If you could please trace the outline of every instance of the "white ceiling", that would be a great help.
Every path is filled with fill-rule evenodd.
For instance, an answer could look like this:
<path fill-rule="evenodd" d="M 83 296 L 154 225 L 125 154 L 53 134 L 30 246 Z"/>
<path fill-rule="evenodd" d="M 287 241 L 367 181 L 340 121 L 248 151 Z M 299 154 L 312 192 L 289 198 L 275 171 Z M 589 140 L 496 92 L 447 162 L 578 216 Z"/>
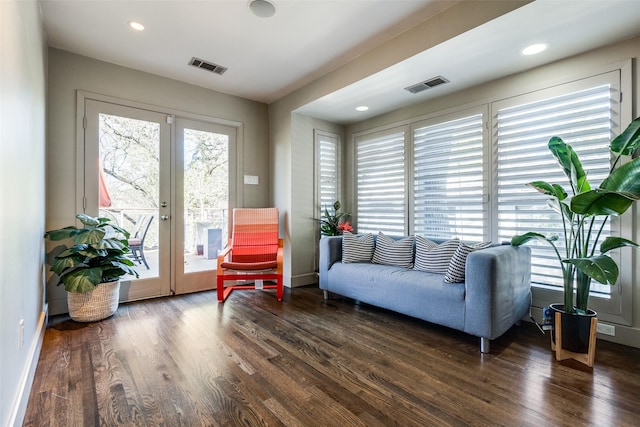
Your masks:
<path fill-rule="evenodd" d="M 113 63 L 250 99 L 270 103 L 324 75 L 456 3 L 452 1 L 408 0 L 272 0 L 278 10 L 272 18 L 257 18 L 248 10 L 248 0 L 174 0 L 170 1 L 70 0 L 41 0 L 44 25 L 50 46 Z M 303 113 L 339 123 L 347 123 L 367 118 L 396 108 L 461 89 L 618 41 L 640 33 L 640 0 L 538 0 L 318 100 L 300 109 Z M 437 75 L 444 76 L 452 82 L 413 96 L 402 88 Z M 228 71 L 222 76 L 186 65 L 193 56 L 227 67 Z M 522 57 L 518 51 L 535 40 L 547 42 L 551 48 L 536 57 Z M 144 32 L 135 32 L 126 25 L 131 19 L 145 24 Z M 371 107 L 367 113 L 358 113 L 353 108 L 363 104 Z"/>

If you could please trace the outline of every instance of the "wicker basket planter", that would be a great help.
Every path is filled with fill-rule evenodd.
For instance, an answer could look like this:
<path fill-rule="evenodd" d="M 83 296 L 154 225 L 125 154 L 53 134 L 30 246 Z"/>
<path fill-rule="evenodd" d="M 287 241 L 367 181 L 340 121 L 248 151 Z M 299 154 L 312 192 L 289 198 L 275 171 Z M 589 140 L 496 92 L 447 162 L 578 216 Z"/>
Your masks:
<path fill-rule="evenodd" d="M 79 322 L 92 322 L 104 319 L 114 314 L 118 308 L 120 283 L 119 281 L 104 283 L 100 283 L 91 291 L 83 293 L 75 292 L 67 292 L 67 297 L 69 314 L 72 319 Z"/>

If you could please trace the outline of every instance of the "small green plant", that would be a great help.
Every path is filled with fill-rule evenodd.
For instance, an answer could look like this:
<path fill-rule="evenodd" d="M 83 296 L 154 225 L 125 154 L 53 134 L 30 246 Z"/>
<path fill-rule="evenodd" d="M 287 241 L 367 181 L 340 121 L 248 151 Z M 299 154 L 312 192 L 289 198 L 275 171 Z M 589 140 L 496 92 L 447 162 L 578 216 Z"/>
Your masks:
<path fill-rule="evenodd" d="M 321 235 L 328 236 L 336 236 L 341 235 L 345 231 L 353 231 L 352 227 L 348 221 L 341 221 L 351 216 L 351 213 L 339 212 L 341 205 L 339 201 L 335 201 L 333 205 L 333 213 L 330 213 L 326 205 L 322 217 L 319 219 L 313 218 L 320 223 L 320 229 Z"/>
<path fill-rule="evenodd" d="M 79 214 L 75 217 L 83 223 L 83 229 L 72 226 L 46 232 L 44 237 L 52 241 L 58 241 L 71 238 L 75 242 L 71 247 L 64 246 L 64 250 L 55 256 L 55 261 L 50 270 L 59 276 L 58 285 L 62 283 L 67 291 L 84 293 L 93 290 L 98 284 L 115 281 L 128 274 L 139 278 L 138 272 L 131 267 L 135 264 L 125 255 L 129 252 L 128 238 L 130 233 L 118 226 L 110 224 L 110 218 L 93 217 L 83 214 Z"/>
<path fill-rule="evenodd" d="M 606 223 L 612 216 L 623 215 L 635 201 L 640 199 L 640 159 L 636 154 L 640 145 L 640 116 L 630 124 L 625 131 L 613 140 L 610 145 L 610 151 L 616 155 L 607 178 L 603 180 L 598 188 L 592 189 L 588 181 L 586 173 L 575 151 L 559 137 L 552 137 L 547 145 L 567 177 L 571 188 L 571 197 L 560 184 L 550 184 L 544 181 L 535 181 L 528 184 L 538 191 L 551 197 L 549 206 L 561 216 L 564 230 L 561 236 L 554 235 L 548 236 L 534 232 L 530 232 L 512 237 L 512 245 L 517 246 L 535 239 L 545 241 L 553 247 L 562 268 L 564 292 L 564 312 L 583 314 L 587 312 L 591 280 L 594 279 L 603 284 L 614 285 L 618 279 L 619 271 L 617 264 L 607 253 L 614 249 L 627 246 L 638 247 L 637 243 L 624 238 L 612 236 L 601 239 L 601 234 Z M 630 156 L 631 160 L 621 165 L 622 156 Z M 605 217 L 600 226 L 596 226 L 596 217 Z M 561 238 L 564 247 L 559 249 L 556 243 Z M 598 243 L 600 255 L 595 253 Z"/>

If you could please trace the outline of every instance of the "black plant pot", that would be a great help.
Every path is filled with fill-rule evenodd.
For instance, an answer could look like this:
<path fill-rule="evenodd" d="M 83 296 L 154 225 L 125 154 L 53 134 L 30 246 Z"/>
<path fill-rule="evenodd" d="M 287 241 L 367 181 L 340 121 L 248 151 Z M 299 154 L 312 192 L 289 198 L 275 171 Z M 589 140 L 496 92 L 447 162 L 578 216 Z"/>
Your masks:
<path fill-rule="evenodd" d="M 598 316 L 594 310 L 588 309 L 586 315 L 578 314 L 571 314 L 564 312 L 564 304 L 556 303 L 549 306 L 553 313 L 553 319 L 555 319 L 555 311 L 561 313 L 562 341 L 562 349 L 577 353 L 588 353 L 589 349 L 589 344 L 591 323 L 591 319 Z M 555 320 L 554 321 L 554 329 L 552 332 L 552 339 L 555 343 Z"/>

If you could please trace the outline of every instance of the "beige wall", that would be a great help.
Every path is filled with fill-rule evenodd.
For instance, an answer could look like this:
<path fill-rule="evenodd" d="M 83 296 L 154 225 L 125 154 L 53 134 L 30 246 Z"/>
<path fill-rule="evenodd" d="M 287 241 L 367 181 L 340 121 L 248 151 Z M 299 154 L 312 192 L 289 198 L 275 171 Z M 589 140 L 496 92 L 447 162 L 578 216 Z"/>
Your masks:
<path fill-rule="evenodd" d="M 0 1 L 0 259 L 0 426 L 21 425 L 25 410 L 45 325 L 45 313 L 43 279 L 44 249 L 43 245 L 45 198 L 45 148 L 46 50 L 38 3 L 34 1 Z M 25 325 L 20 332 L 20 321 Z"/>
<path fill-rule="evenodd" d="M 640 71 L 637 66 L 640 55 L 640 36 L 632 39 L 583 54 L 532 70 L 417 105 L 397 110 L 366 121 L 347 126 L 345 130 L 347 171 L 345 178 L 348 198 L 353 198 L 353 134 L 369 129 L 382 128 L 397 123 L 411 121 L 451 109 L 488 103 L 556 84 L 560 84 L 619 68 L 624 64 L 633 63 L 631 79 L 631 87 L 623 87 L 623 96 L 631 100 L 631 111 L 626 111 L 622 121 L 623 129 L 634 118 L 640 116 Z M 606 337 L 602 338 L 640 348 L 640 250 L 634 250 L 632 255 L 633 265 L 621 265 L 621 280 L 632 285 L 632 327 L 617 326 L 615 338 Z M 633 216 L 631 233 L 635 241 L 640 241 L 640 210 L 637 203 L 629 214 Z M 536 304 L 534 292 L 534 306 Z"/>
<path fill-rule="evenodd" d="M 292 181 L 291 188 L 293 212 L 290 223 L 291 227 L 291 233 L 298 242 L 317 242 L 317 223 L 311 219 L 317 210 L 315 205 L 314 184 L 315 176 L 314 131 L 319 130 L 337 134 L 343 139 L 344 127 L 307 116 L 293 113 L 292 118 L 292 140 L 297 142 L 292 147 L 292 175 L 297 178 Z M 315 274 L 318 244 L 306 244 L 296 246 L 296 261 L 292 267 L 292 286 L 301 286 L 318 282 Z M 299 210 L 301 214 L 296 214 Z"/>
<path fill-rule="evenodd" d="M 530 2 L 526 1 L 465 1 L 457 3 L 435 16 L 397 36 L 381 46 L 365 54 L 270 105 L 270 132 L 273 167 L 272 172 L 272 202 L 284 212 L 287 222 L 284 226 L 286 231 L 285 256 L 285 284 L 294 286 L 306 284 L 313 275 L 313 250 L 308 246 L 316 244 L 315 239 L 310 240 L 308 218 L 314 215 L 314 208 L 308 197 L 313 194 L 313 180 L 311 175 L 313 168 L 313 138 L 302 137 L 308 130 L 308 122 L 294 111 L 308 103 L 371 75 L 455 36 Z M 351 204 L 347 201 L 344 209 L 349 209 Z"/>
<path fill-rule="evenodd" d="M 240 207 L 264 207 L 270 205 L 269 189 L 270 185 L 268 126 L 268 108 L 266 104 L 220 93 L 177 81 L 103 62 L 57 49 L 51 48 L 49 54 L 48 131 L 47 181 L 49 185 L 47 192 L 46 227 L 51 229 L 74 224 L 76 211 L 76 166 L 77 162 L 76 115 L 76 95 L 78 90 L 158 107 L 156 111 L 165 112 L 179 111 L 219 119 L 242 123 L 242 138 L 239 142 L 241 156 L 238 160 L 239 176 L 246 174 L 259 176 L 260 185 L 245 185 L 240 181 L 242 200 L 237 201 Z M 49 285 L 46 292 L 53 312 L 66 297 L 63 288 Z"/>

